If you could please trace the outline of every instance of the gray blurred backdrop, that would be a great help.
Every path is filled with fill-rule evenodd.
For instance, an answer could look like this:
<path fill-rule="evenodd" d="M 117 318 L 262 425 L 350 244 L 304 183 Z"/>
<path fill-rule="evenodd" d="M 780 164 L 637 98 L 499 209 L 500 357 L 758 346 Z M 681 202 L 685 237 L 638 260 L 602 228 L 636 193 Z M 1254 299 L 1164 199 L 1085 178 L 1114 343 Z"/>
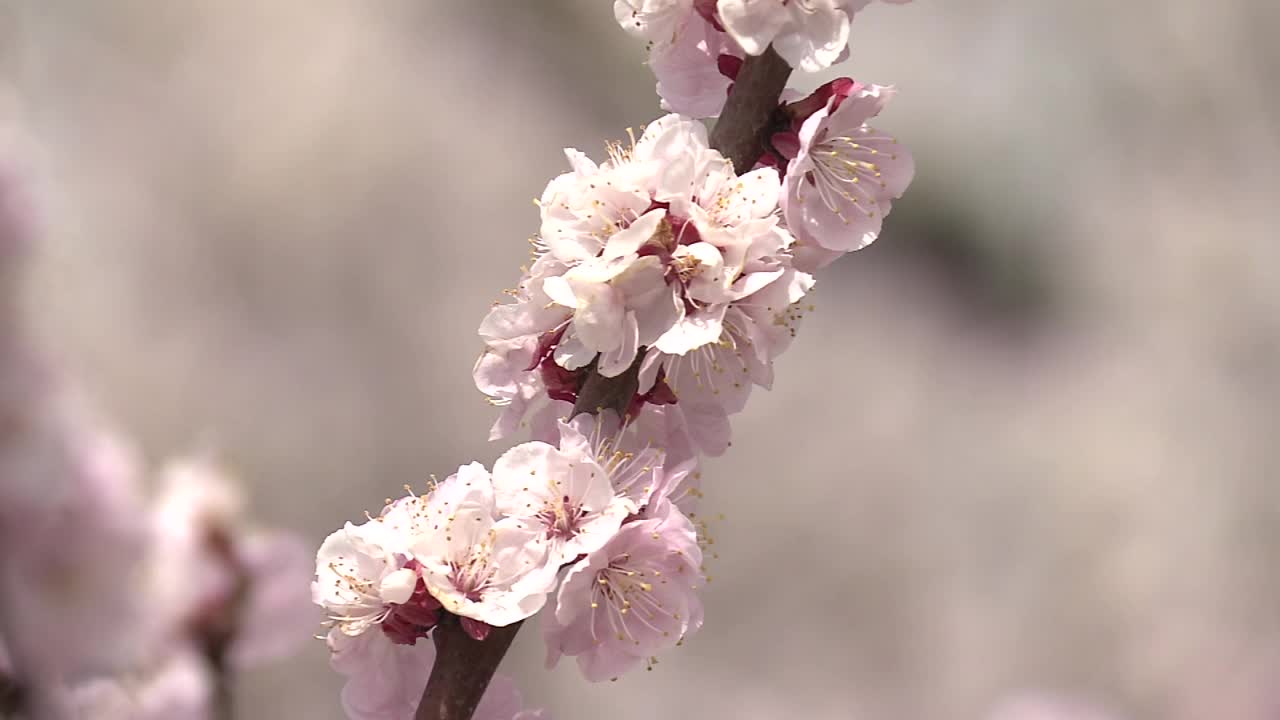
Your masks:
<path fill-rule="evenodd" d="M 880 122 L 915 150 L 919 175 L 878 242 L 821 275 L 815 312 L 778 368 L 778 384 L 736 419 L 733 450 L 708 466 L 706 510 L 720 513 L 705 629 L 649 672 L 593 687 L 568 662 L 546 673 L 536 620 L 503 668 L 561 720 L 676 718 L 978 720 L 1005 693 L 1033 688 L 1089 699 L 1133 720 L 1273 720 L 1280 717 L 1280 381 L 1280 42 L 1280 5 L 1270 0 L 920 0 L 903 8 L 876 4 L 857 18 L 849 74 L 902 89 Z M 303 531 L 312 542 L 408 484 L 502 452 L 484 440 L 494 414 L 470 383 L 480 317 L 516 278 L 538 219 L 530 200 L 563 165 L 561 146 L 589 151 L 660 114 L 641 46 L 617 29 L 607 0 L 540 1 L 344 0 L 0 0 L 0 108 L 31 140 L 49 225 L 32 304 L 47 342 L 119 427 L 135 435 L 151 459 L 211 444 L 246 478 L 259 520 Z M 296 659 L 243 678 L 242 718 L 340 718 L 337 681 L 317 640 Z"/>

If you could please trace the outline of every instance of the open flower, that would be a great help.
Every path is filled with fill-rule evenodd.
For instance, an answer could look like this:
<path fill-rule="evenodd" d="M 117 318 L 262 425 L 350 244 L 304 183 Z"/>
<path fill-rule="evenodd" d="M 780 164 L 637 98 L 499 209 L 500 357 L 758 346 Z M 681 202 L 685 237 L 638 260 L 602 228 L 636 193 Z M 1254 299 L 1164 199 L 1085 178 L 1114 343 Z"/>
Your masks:
<path fill-rule="evenodd" d="M 893 138 L 867 125 L 867 121 L 878 114 L 895 92 L 889 87 L 870 85 L 846 97 L 837 94 L 805 121 L 799 133 L 800 149 L 787 168 L 782 203 L 787 224 L 801 244 L 839 253 L 860 249 L 878 238 L 884 216 L 890 212 L 892 200 L 901 197 L 915 174 L 912 155 Z M 833 255 L 824 257 L 818 264 L 829 262 Z"/>
<path fill-rule="evenodd" d="M 714 118 L 721 114 L 744 53 L 728 35 L 699 15 L 690 16 L 669 44 L 651 46 L 648 63 L 657 81 L 657 92 L 662 99 L 662 109 L 696 118 Z"/>
<path fill-rule="evenodd" d="M 544 536 L 517 518 L 499 518 L 496 513 L 491 475 L 479 463 L 472 463 L 461 468 L 434 488 L 423 502 L 420 513 L 415 519 L 410 552 L 421 567 L 421 573 L 427 589 L 448 612 L 488 625 L 502 627 L 523 620 L 539 610 L 554 587 L 556 567 L 547 564 L 547 543 Z M 482 629 L 472 624 L 468 629 L 473 635 L 484 634 Z"/>
<path fill-rule="evenodd" d="M 693 442 L 701 452 L 714 456 L 722 454 L 730 443 L 729 415 L 743 411 L 753 386 L 772 387 L 773 362 L 789 345 L 797 330 L 804 311 L 798 305 L 815 284 L 811 275 L 791 268 L 788 256 L 770 255 L 769 265 L 760 267 L 749 276 L 755 283 L 742 298 L 728 306 L 719 324 L 720 333 L 715 341 L 700 345 L 684 353 L 665 352 L 661 345 L 650 348 L 640 370 L 640 392 L 647 392 L 660 375 L 686 418 Z"/>
<path fill-rule="evenodd" d="M 806 72 L 814 72 L 827 68 L 838 60 L 848 46 L 851 16 L 867 4 L 868 0 L 737 0 L 718 0 L 719 17 L 725 29 L 748 54 L 760 56 L 771 43 L 782 58 L 795 69 Z"/>
<path fill-rule="evenodd" d="M 597 457 L 595 448 L 571 425 L 562 421 L 560 448 L 541 442 L 531 442 L 518 445 L 501 456 L 494 465 L 494 481 L 498 509 L 504 515 L 524 521 L 525 525 L 545 537 L 549 563 L 556 567 L 601 547 L 613 537 L 626 517 L 638 510 L 639 504 L 624 492 L 616 490 L 611 480 L 611 471 L 626 471 L 622 461 Z"/>
<path fill-rule="evenodd" d="M 646 450 L 651 452 L 657 449 L 661 456 L 654 469 L 652 488 L 645 504 L 659 505 L 664 500 L 673 503 L 681 512 L 688 513 L 693 511 L 701 495 L 700 486 L 699 457 L 687 424 L 686 416 L 679 405 L 645 405 L 626 425 L 614 439 L 603 442 L 606 453 L 611 448 L 618 448 L 612 452 L 631 458 Z M 598 423 L 616 420 L 607 413 Z"/>
<path fill-rule="evenodd" d="M 566 576 L 558 594 L 556 612 L 545 620 L 545 637 L 548 649 L 548 665 L 553 667 L 562 655 L 575 656 L 586 679 L 595 682 L 613 678 L 641 663 L 644 659 L 669 648 L 702 625 L 702 606 L 694 590 L 701 585 L 701 553 L 692 524 L 670 502 L 661 502 L 646 519 L 627 523 L 607 545 L 575 564 Z"/>

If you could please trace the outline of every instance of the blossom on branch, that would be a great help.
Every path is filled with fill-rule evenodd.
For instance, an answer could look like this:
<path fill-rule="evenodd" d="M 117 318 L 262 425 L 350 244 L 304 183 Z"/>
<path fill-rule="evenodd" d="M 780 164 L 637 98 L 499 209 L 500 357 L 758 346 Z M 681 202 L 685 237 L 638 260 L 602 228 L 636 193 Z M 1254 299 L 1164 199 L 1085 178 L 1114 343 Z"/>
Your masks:
<path fill-rule="evenodd" d="M 560 422 L 561 437 L 560 448 L 538 441 L 517 445 L 499 458 L 493 467 L 498 509 L 508 516 L 522 520 L 527 526 L 545 537 L 549 563 L 557 567 L 583 554 L 594 551 L 611 539 L 626 518 L 638 510 L 639 504 L 632 498 L 617 492 L 611 478 L 611 470 L 622 466 L 622 462 L 611 464 L 608 458 L 598 458 L 590 443 L 568 423 Z"/>
<path fill-rule="evenodd" d="M 718 0 L 718 15 L 726 31 L 750 55 L 760 55 L 771 45 L 790 66 L 803 72 L 815 72 L 833 65 L 847 49 L 852 15 L 867 5 L 868 0 L 737 0 Z"/>
<path fill-rule="evenodd" d="M 701 492 L 700 456 L 722 454 L 730 444 L 729 416 L 744 410 L 753 387 L 773 385 L 773 364 L 795 337 L 815 281 L 810 272 L 876 239 L 882 218 L 912 179 L 911 154 L 867 125 L 893 91 L 837 78 L 807 96 L 780 90 L 788 70 L 775 56 L 751 61 L 771 47 L 794 69 L 818 71 L 847 55 L 850 20 L 872 0 L 616 0 L 615 17 L 625 30 L 646 40 L 664 107 L 678 111 L 652 122 L 626 145 L 612 143 L 601 163 L 574 149 L 565 150 L 570 170 L 550 180 L 538 201 L 541 228 L 509 302 L 495 303 L 478 329 L 486 348 L 473 369 L 474 383 L 502 412 L 489 435 L 495 440 L 527 430 L 532 439 L 505 451 L 490 471 L 473 462 L 422 495 L 390 502 L 380 517 L 331 535 L 317 560 L 316 601 L 327 608 L 336 624 L 329 637 L 335 668 L 348 677 L 343 703 L 352 718 L 408 718 L 414 713 L 433 660 L 433 645 L 418 640 L 459 627 L 475 641 L 484 642 L 494 627 L 512 627 L 488 647 L 434 637 L 456 662 L 487 665 L 502 653 L 519 622 L 538 612 L 555 591 L 555 609 L 543 618 L 549 665 L 569 654 L 592 682 L 615 677 L 676 644 L 701 626 L 702 544 L 712 545 L 705 520 L 692 521 Z M 482 720 L 533 720 L 541 715 L 520 710 L 505 680 L 498 680 L 475 713 Z M 710 144 L 700 118 L 720 115 L 739 78 L 747 92 L 717 128 L 718 142 L 756 167 L 738 168 Z M 471 703 L 482 688 L 449 672 L 425 696 Z"/>
<path fill-rule="evenodd" d="M 826 252 L 813 265 L 825 265 L 841 253 L 863 248 L 877 238 L 884 218 L 892 209 L 892 201 L 902 196 L 914 176 L 914 162 L 911 153 L 890 136 L 868 125 L 869 120 L 879 114 L 895 93 L 893 88 L 874 85 L 856 88 L 851 95 L 833 94 L 824 106 L 805 119 L 799 131 L 797 154 L 787 165 L 782 200 L 783 211 L 789 227 L 805 248 L 818 248 Z"/>
<path fill-rule="evenodd" d="M 492 478 L 480 463 L 470 463 L 435 487 L 422 503 L 415 517 L 409 552 L 419 564 L 428 591 L 451 613 L 491 626 L 506 626 L 526 618 L 540 610 L 555 583 L 555 567 L 547 564 L 548 543 L 546 538 L 522 519 L 498 515 Z M 473 635 L 483 631 L 463 624 Z"/>
<path fill-rule="evenodd" d="M 538 257 L 518 287 L 515 303 L 495 306 L 479 330 L 488 348 L 475 369 L 478 387 L 512 406 L 528 406 L 521 389 L 542 387 L 556 401 L 574 401 L 588 368 L 606 377 L 621 375 L 644 355 L 638 395 L 653 403 L 679 403 L 688 389 L 691 413 L 716 418 L 717 431 L 694 436 L 703 452 L 718 454 L 728 445 L 727 415 L 740 410 L 747 386 L 769 380 L 768 366 L 784 344 L 770 342 L 757 324 L 786 325 L 790 307 L 811 288 L 812 279 L 791 267 L 792 236 L 781 226 L 778 210 L 781 182 L 775 169 L 766 167 L 739 176 L 721 154 L 709 147 L 703 125 L 675 114 L 652 122 L 630 147 L 612 145 L 608 161 L 598 165 L 576 151 L 567 152 L 573 171 L 553 179 L 542 196 L 542 232 L 536 243 Z M 725 364 L 748 369 L 729 380 L 711 377 Z M 681 388 L 662 380 L 683 366 Z M 503 429 L 513 427 L 519 420 L 504 413 Z M 719 363 L 717 357 L 726 354 L 745 358 Z"/>
<path fill-rule="evenodd" d="M 350 523 L 327 537 L 317 553 L 316 578 L 312 585 L 313 601 L 324 608 L 337 633 L 350 636 L 361 635 L 387 616 L 393 604 L 406 602 L 411 598 L 418 579 L 417 571 L 408 567 L 407 538 L 394 530 L 389 522 L 377 518 L 358 525 Z"/>
<path fill-rule="evenodd" d="M 648 41 L 649 64 L 656 78 L 663 109 L 698 118 L 719 117 L 745 56 L 759 56 L 771 45 L 792 68 L 805 72 L 821 71 L 847 57 L 852 18 L 871 0 L 659 0 L 616 0 L 615 17 L 625 30 Z M 789 89 L 781 98 L 788 102 L 801 95 Z M 883 0 L 893 4 L 904 4 L 912 0 Z"/>
<path fill-rule="evenodd" d="M 695 591 L 704 582 L 700 569 L 702 556 L 693 524 L 669 502 L 661 502 L 642 519 L 625 525 L 610 543 L 576 563 L 568 572 L 558 594 L 556 612 L 543 618 L 549 666 L 554 666 L 562 655 L 576 656 L 580 670 L 588 680 L 596 682 L 616 677 L 657 653 L 675 646 L 687 633 L 697 630 L 702 624 L 702 605 Z"/>

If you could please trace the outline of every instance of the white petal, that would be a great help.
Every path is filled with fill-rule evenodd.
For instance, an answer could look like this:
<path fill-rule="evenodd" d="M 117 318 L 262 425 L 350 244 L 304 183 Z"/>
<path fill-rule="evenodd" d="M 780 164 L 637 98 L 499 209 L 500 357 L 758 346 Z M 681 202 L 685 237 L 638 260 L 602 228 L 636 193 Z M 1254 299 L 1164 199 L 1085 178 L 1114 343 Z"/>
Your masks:
<path fill-rule="evenodd" d="M 561 367 L 571 371 L 587 366 L 595 358 L 597 351 L 588 348 L 574 335 L 566 334 L 556 348 L 553 354 L 554 361 Z"/>
<path fill-rule="evenodd" d="M 578 305 L 578 300 L 570 284 L 564 276 L 554 276 L 546 278 L 543 282 L 543 291 L 553 302 L 566 307 L 576 309 Z"/>
<path fill-rule="evenodd" d="M 699 310 L 695 314 L 688 315 L 657 340 L 654 346 L 663 352 L 670 354 L 682 355 L 694 349 L 719 340 L 723 330 L 722 321 L 728 305 L 722 304 Z"/>
<path fill-rule="evenodd" d="M 621 330 L 621 343 L 616 350 L 601 352 L 598 369 L 601 375 L 608 377 L 615 377 L 627 370 L 635 359 L 638 349 L 638 331 L 635 312 L 627 312 Z"/>
<path fill-rule="evenodd" d="M 636 253 L 656 232 L 660 223 L 666 218 L 666 209 L 658 209 L 646 213 L 625 229 L 618 232 L 611 236 L 605 245 L 602 258 L 607 259 L 618 258 Z"/>
<path fill-rule="evenodd" d="M 576 286 L 574 290 L 580 304 L 574 315 L 573 326 L 575 334 L 584 345 L 598 352 L 614 350 L 625 341 L 623 325 L 625 314 L 625 307 L 620 293 L 606 283 L 590 283 Z"/>
<path fill-rule="evenodd" d="M 761 55 L 778 32 L 790 19 L 789 13 L 783 4 L 777 0 L 720 0 L 718 4 L 719 15 L 728 33 L 749 55 Z"/>
<path fill-rule="evenodd" d="M 418 576 L 414 570 L 403 568 L 389 574 L 383 578 L 380 587 L 380 593 L 384 601 L 395 604 L 402 604 L 408 601 L 412 595 L 417 582 Z"/>

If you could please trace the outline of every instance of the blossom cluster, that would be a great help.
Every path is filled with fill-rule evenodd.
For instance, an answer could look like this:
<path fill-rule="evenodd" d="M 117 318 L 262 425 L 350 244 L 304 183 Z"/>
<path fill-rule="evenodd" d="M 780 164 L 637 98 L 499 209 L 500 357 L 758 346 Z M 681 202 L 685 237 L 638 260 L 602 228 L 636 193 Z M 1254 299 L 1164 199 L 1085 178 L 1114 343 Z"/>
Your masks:
<path fill-rule="evenodd" d="M 243 527 L 239 489 L 203 459 L 173 462 L 159 473 L 160 492 L 149 501 L 142 495 L 137 464 L 123 442 L 86 422 L 68 418 L 49 448 L 4 447 L 3 463 L 58 462 L 38 468 L 28 465 L 19 482 L 37 478 L 46 485 L 48 507 L 5 521 L 0 574 L 4 589 L 0 643 L 9 659 L 0 674 L 23 691 L 33 717 L 87 717 L 124 720 L 197 719 L 211 717 L 218 666 L 246 669 L 288 655 L 302 645 L 316 619 L 308 613 L 305 588 L 310 566 L 306 545 L 293 534 Z"/>
<path fill-rule="evenodd" d="M 811 271 L 826 265 L 844 252 L 863 248 L 877 238 L 883 218 L 911 181 L 914 171 L 912 157 L 893 138 L 868 125 L 895 93 L 892 87 L 866 85 L 843 78 L 828 83 L 806 96 L 790 88 L 782 95 L 781 114 L 785 121 L 770 131 L 764 162 L 777 168 L 784 183 L 778 206 L 796 240 L 797 267 Z M 664 108 L 694 118 L 719 117 L 745 57 L 761 55 L 770 45 L 792 68 L 804 72 L 820 71 L 847 57 L 852 19 L 872 0 L 615 0 L 615 15 L 623 28 L 649 42 L 649 64 L 658 79 L 657 90 Z M 903 5 L 911 0 L 882 0 Z"/>
<path fill-rule="evenodd" d="M 549 666 L 570 655 L 591 682 L 613 678 L 679 643 L 702 624 L 704 526 L 695 521 L 703 457 L 724 454 L 731 442 L 730 417 L 743 411 L 754 388 L 772 386 L 774 363 L 796 337 L 817 272 L 839 256 L 870 244 L 914 173 L 912 157 L 894 138 L 868 125 L 894 94 L 893 88 L 838 78 L 807 94 L 789 91 L 780 98 L 754 167 L 738 168 L 712 145 L 701 119 L 719 116 L 739 71 L 771 46 L 796 70 L 823 70 L 846 53 L 851 18 L 871 0 L 617 0 L 614 13 L 624 29 L 646 39 L 667 114 L 594 160 L 576 149 L 565 150 L 570 170 L 551 180 L 538 200 L 540 227 L 510 302 L 495 303 L 479 326 L 485 348 L 472 373 L 475 384 L 501 412 L 489 439 L 526 438 L 487 467 L 472 462 L 427 490 L 388 501 L 381 513 L 329 535 L 318 552 L 313 598 L 329 615 L 328 641 L 335 668 L 348 678 L 342 701 L 352 719 L 387 720 L 412 717 L 434 656 L 426 639 L 443 623 L 455 623 L 476 641 L 540 612 L 554 595 L 554 606 L 541 614 Z"/>
<path fill-rule="evenodd" d="M 380 515 L 331 533 L 319 550 L 313 597 L 330 614 L 328 640 L 338 670 L 349 677 L 342 699 L 351 718 L 410 717 L 427 674 L 405 672 L 405 666 L 421 668 L 424 655 L 391 646 L 417 646 L 445 616 L 455 619 L 470 636 L 483 641 L 494 627 L 505 627 L 538 613 L 555 591 L 556 607 L 545 619 L 549 663 L 564 655 L 575 656 L 584 675 L 593 681 L 612 678 L 674 644 L 701 625 L 702 609 L 695 591 L 701 583 L 701 550 L 695 527 L 678 506 L 689 507 L 692 463 L 654 448 L 638 424 L 624 427 L 586 415 L 558 424 L 558 442 L 534 441 L 516 445 L 497 459 L 491 472 L 478 462 L 465 465 L 421 495 L 410 494 L 388 503 Z"/>
<path fill-rule="evenodd" d="M 123 720 L 195 720 L 212 717 L 216 662 L 240 668 L 290 653 L 304 642 L 315 620 L 304 613 L 310 562 L 305 544 L 292 534 L 248 528 L 242 520 L 244 501 L 235 483 L 201 458 L 170 463 L 157 474 L 158 494 L 146 497 L 140 463 L 127 444 L 96 421 L 30 339 L 22 324 L 21 283 L 27 253 L 34 243 L 34 213 L 15 169 L 0 163 L 0 478 L 0 691 L 19 707 L 0 707 L 0 715 L 16 712 L 23 717 Z"/>
<path fill-rule="evenodd" d="M 796 127 L 775 132 L 773 147 L 795 147 L 791 157 L 768 154 L 759 167 L 740 175 L 708 142 L 703 124 L 673 113 L 650 124 L 631 146 L 612 145 L 609 158 L 599 165 L 576 150 L 566 151 L 573 170 L 550 181 L 540 200 L 542 220 L 534 258 L 512 295 L 516 302 L 496 305 L 479 326 L 486 348 L 473 373 L 478 388 L 504 409 L 490 436 L 499 440 L 528 425 L 536 438 L 549 438 L 553 423 L 578 396 L 589 372 L 609 378 L 636 371 L 639 384 L 627 414 L 634 418 L 645 405 L 672 406 L 692 444 L 705 455 L 722 455 L 730 441 L 729 416 L 743 410 L 753 386 L 771 387 L 774 360 L 788 348 L 806 308 L 801 302 L 815 284 L 812 273 L 846 252 L 864 247 L 878 236 L 882 216 L 912 178 L 911 154 L 862 122 L 882 108 L 891 90 L 849 82 L 831 82 L 815 93 L 824 104 Z"/>
<path fill-rule="evenodd" d="M 639 385 L 630 415 L 634 416 L 644 405 L 673 406 L 698 449 L 713 456 L 723 453 L 729 442 L 728 415 L 742 410 L 753 385 L 771 385 L 771 361 L 788 347 L 799 317 L 795 307 L 813 285 L 812 276 L 795 266 L 791 250 L 796 240 L 776 216 L 781 187 L 776 169 L 765 167 L 739 176 L 721 154 L 709 147 L 702 123 L 670 114 L 650 124 L 631 147 L 611 146 L 609 159 L 598 165 L 577 151 L 567 151 L 573 170 L 552 180 L 541 197 L 542 231 L 535 243 L 537 256 L 514 294 L 517 302 L 495 306 L 479 327 L 487 349 L 474 370 L 477 386 L 505 409 L 492 435 L 501 438 L 518 428 L 534 399 L 574 402 L 588 371 L 615 378 L 638 364 Z M 534 413 L 535 437 L 545 436 L 547 412 Z"/>

